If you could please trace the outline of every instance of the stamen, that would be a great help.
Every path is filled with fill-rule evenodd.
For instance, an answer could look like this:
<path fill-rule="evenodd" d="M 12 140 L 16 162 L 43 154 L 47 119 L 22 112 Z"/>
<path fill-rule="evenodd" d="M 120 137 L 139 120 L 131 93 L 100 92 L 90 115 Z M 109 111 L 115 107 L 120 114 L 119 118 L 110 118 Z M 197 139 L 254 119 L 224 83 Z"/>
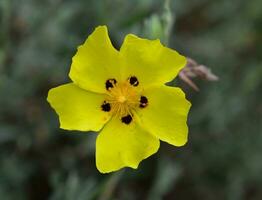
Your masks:
<path fill-rule="evenodd" d="M 133 86 L 138 86 L 139 82 L 137 78 L 135 76 L 131 76 L 129 79 L 129 83 Z"/>
<path fill-rule="evenodd" d="M 132 117 L 129 113 L 128 115 L 121 118 L 121 121 L 126 124 L 130 124 L 131 120 L 132 122 Z"/>

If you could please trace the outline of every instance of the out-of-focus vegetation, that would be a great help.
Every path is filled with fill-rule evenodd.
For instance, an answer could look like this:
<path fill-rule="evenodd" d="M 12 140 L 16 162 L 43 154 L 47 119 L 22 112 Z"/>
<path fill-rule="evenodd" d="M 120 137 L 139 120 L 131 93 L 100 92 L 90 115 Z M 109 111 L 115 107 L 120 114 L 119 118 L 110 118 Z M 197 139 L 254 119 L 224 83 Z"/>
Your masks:
<path fill-rule="evenodd" d="M 172 0 L 170 6 L 165 8 L 162 0 L 133 0 L 129 1 L 113 0 L 23 0 L 0 0 L 0 7 L 0 199 L 7 200 L 43 199 L 60 200 L 121 199 L 125 200 L 142 199 L 156 200 L 160 199 L 257 200 L 262 199 L 262 79 L 262 0 L 222 0 L 218 1 L 206 0 Z M 220 77 L 220 81 L 213 83 L 196 80 L 201 92 L 195 92 L 181 81 L 175 83 L 183 88 L 193 105 L 189 117 L 190 132 L 188 145 L 180 148 L 176 148 L 161 142 L 161 149 L 157 154 L 142 162 L 138 170 L 125 169 L 119 172 L 106 175 L 99 174 L 95 167 L 94 157 L 96 133 L 85 133 L 60 130 L 57 117 L 46 101 L 47 92 L 50 88 L 69 81 L 68 74 L 72 57 L 76 51 L 76 47 L 81 44 L 96 26 L 102 24 L 108 25 L 114 45 L 119 48 L 125 35 L 131 32 L 147 38 L 160 38 L 171 47 L 207 66 Z M 174 29 L 170 29 L 171 22 L 174 22 Z"/>

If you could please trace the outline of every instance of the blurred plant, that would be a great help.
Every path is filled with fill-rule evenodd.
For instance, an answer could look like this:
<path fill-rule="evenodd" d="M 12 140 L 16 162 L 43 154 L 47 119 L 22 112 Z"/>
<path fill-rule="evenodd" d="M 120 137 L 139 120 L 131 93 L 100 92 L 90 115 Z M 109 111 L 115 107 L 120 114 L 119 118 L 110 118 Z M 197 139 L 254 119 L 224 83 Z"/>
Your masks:
<path fill-rule="evenodd" d="M 262 162 L 261 158 L 262 146 L 262 91 L 262 70 L 261 66 L 262 40 L 262 0 L 215 1 L 207 0 L 172 0 L 169 6 L 174 27 L 170 33 L 168 44 L 194 60 L 207 66 L 223 79 L 215 84 L 206 84 L 195 77 L 194 82 L 201 89 L 201 93 L 195 94 L 184 88 L 194 103 L 189 119 L 190 129 L 190 142 L 182 149 L 170 149 L 169 145 L 162 144 L 158 156 L 154 156 L 143 163 L 135 173 L 128 169 L 118 178 L 113 178 L 116 174 L 101 176 L 94 167 L 95 135 L 76 132 L 69 134 L 58 129 L 58 122 L 54 114 L 50 110 L 45 100 L 48 89 L 69 81 L 65 77 L 69 70 L 72 56 L 75 52 L 75 46 L 80 45 L 94 27 L 100 24 L 107 24 L 110 28 L 110 34 L 116 47 L 120 47 L 122 37 L 130 32 L 145 37 L 147 32 L 154 40 L 155 29 L 146 24 L 154 15 L 162 26 L 163 17 L 162 0 L 134 0 L 130 1 L 110 0 L 61 0 L 25 0 L 0 0 L 0 163 L 0 199 L 9 200 L 44 200 L 48 199 L 57 200 L 69 198 L 74 199 L 96 199 L 101 196 L 113 199 L 160 199 L 259 200 L 262 196 Z M 163 31 L 158 35 L 164 35 Z"/>
<path fill-rule="evenodd" d="M 142 30 L 143 34 L 147 36 L 149 38 L 156 39 L 156 38 L 161 40 L 161 42 L 167 46 L 168 46 L 170 36 L 174 22 L 175 18 L 171 11 L 170 0 L 165 0 L 164 3 L 164 5 L 161 12 L 158 14 L 152 14 L 148 19 L 144 20 L 144 26 Z"/>

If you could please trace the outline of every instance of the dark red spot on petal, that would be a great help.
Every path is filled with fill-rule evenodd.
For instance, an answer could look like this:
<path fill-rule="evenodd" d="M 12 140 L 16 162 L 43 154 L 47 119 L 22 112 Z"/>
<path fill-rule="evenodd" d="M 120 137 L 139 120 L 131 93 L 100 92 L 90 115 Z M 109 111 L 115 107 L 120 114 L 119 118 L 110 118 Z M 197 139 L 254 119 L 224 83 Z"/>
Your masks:
<path fill-rule="evenodd" d="M 130 115 L 128 115 L 123 117 L 122 116 L 121 121 L 126 124 L 130 124 L 132 120 L 132 116 Z"/>
<path fill-rule="evenodd" d="M 148 101 L 147 97 L 143 96 L 141 96 L 140 99 L 140 103 L 139 107 L 142 108 L 146 107 L 148 105 Z"/>
<path fill-rule="evenodd" d="M 111 109 L 111 105 L 105 101 L 104 101 L 102 105 L 101 106 L 102 110 L 106 112 L 109 112 Z"/>
<path fill-rule="evenodd" d="M 117 82 L 116 79 L 108 79 L 105 84 L 106 89 L 109 90 L 115 86 Z"/>
<path fill-rule="evenodd" d="M 139 85 L 139 81 L 138 80 L 135 76 L 131 76 L 129 79 L 129 83 L 133 86 L 138 86 Z"/>

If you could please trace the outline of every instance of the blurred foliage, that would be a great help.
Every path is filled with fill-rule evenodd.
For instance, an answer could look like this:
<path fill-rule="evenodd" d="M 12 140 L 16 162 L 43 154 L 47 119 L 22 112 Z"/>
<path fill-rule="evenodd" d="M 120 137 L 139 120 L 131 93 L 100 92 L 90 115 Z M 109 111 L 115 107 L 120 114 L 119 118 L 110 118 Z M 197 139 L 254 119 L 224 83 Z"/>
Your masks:
<path fill-rule="evenodd" d="M 262 101 L 262 0 L 213 1 L 209 0 L 173 0 L 169 6 L 160 0 L 132 0 L 128 1 L 114 0 L 77 0 L 0 0 L 0 163 L 0 199 L 6 200 L 43 199 L 59 200 L 106 199 L 148 199 L 152 200 L 165 199 L 258 200 L 262 199 Z M 94 28 L 100 24 L 108 24 L 113 44 L 119 48 L 125 35 L 131 32 L 147 38 L 159 38 L 171 47 L 209 67 L 220 77 L 220 82 L 210 83 L 198 80 L 201 91 L 197 93 L 180 81 L 175 82 L 183 87 L 193 105 L 189 118 L 190 134 L 188 144 L 181 148 L 175 148 L 162 142 L 160 152 L 140 164 L 139 170 L 124 169 L 118 172 L 106 175 L 99 174 L 95 168 L 94 155 L 96 134 L 66 131 L 60 130 L 57 117 L 46 101 L 48 89 L 69 81 L 68 74 L 72 57 L 76 51 L 76 47 L 84 41 Z"/>

